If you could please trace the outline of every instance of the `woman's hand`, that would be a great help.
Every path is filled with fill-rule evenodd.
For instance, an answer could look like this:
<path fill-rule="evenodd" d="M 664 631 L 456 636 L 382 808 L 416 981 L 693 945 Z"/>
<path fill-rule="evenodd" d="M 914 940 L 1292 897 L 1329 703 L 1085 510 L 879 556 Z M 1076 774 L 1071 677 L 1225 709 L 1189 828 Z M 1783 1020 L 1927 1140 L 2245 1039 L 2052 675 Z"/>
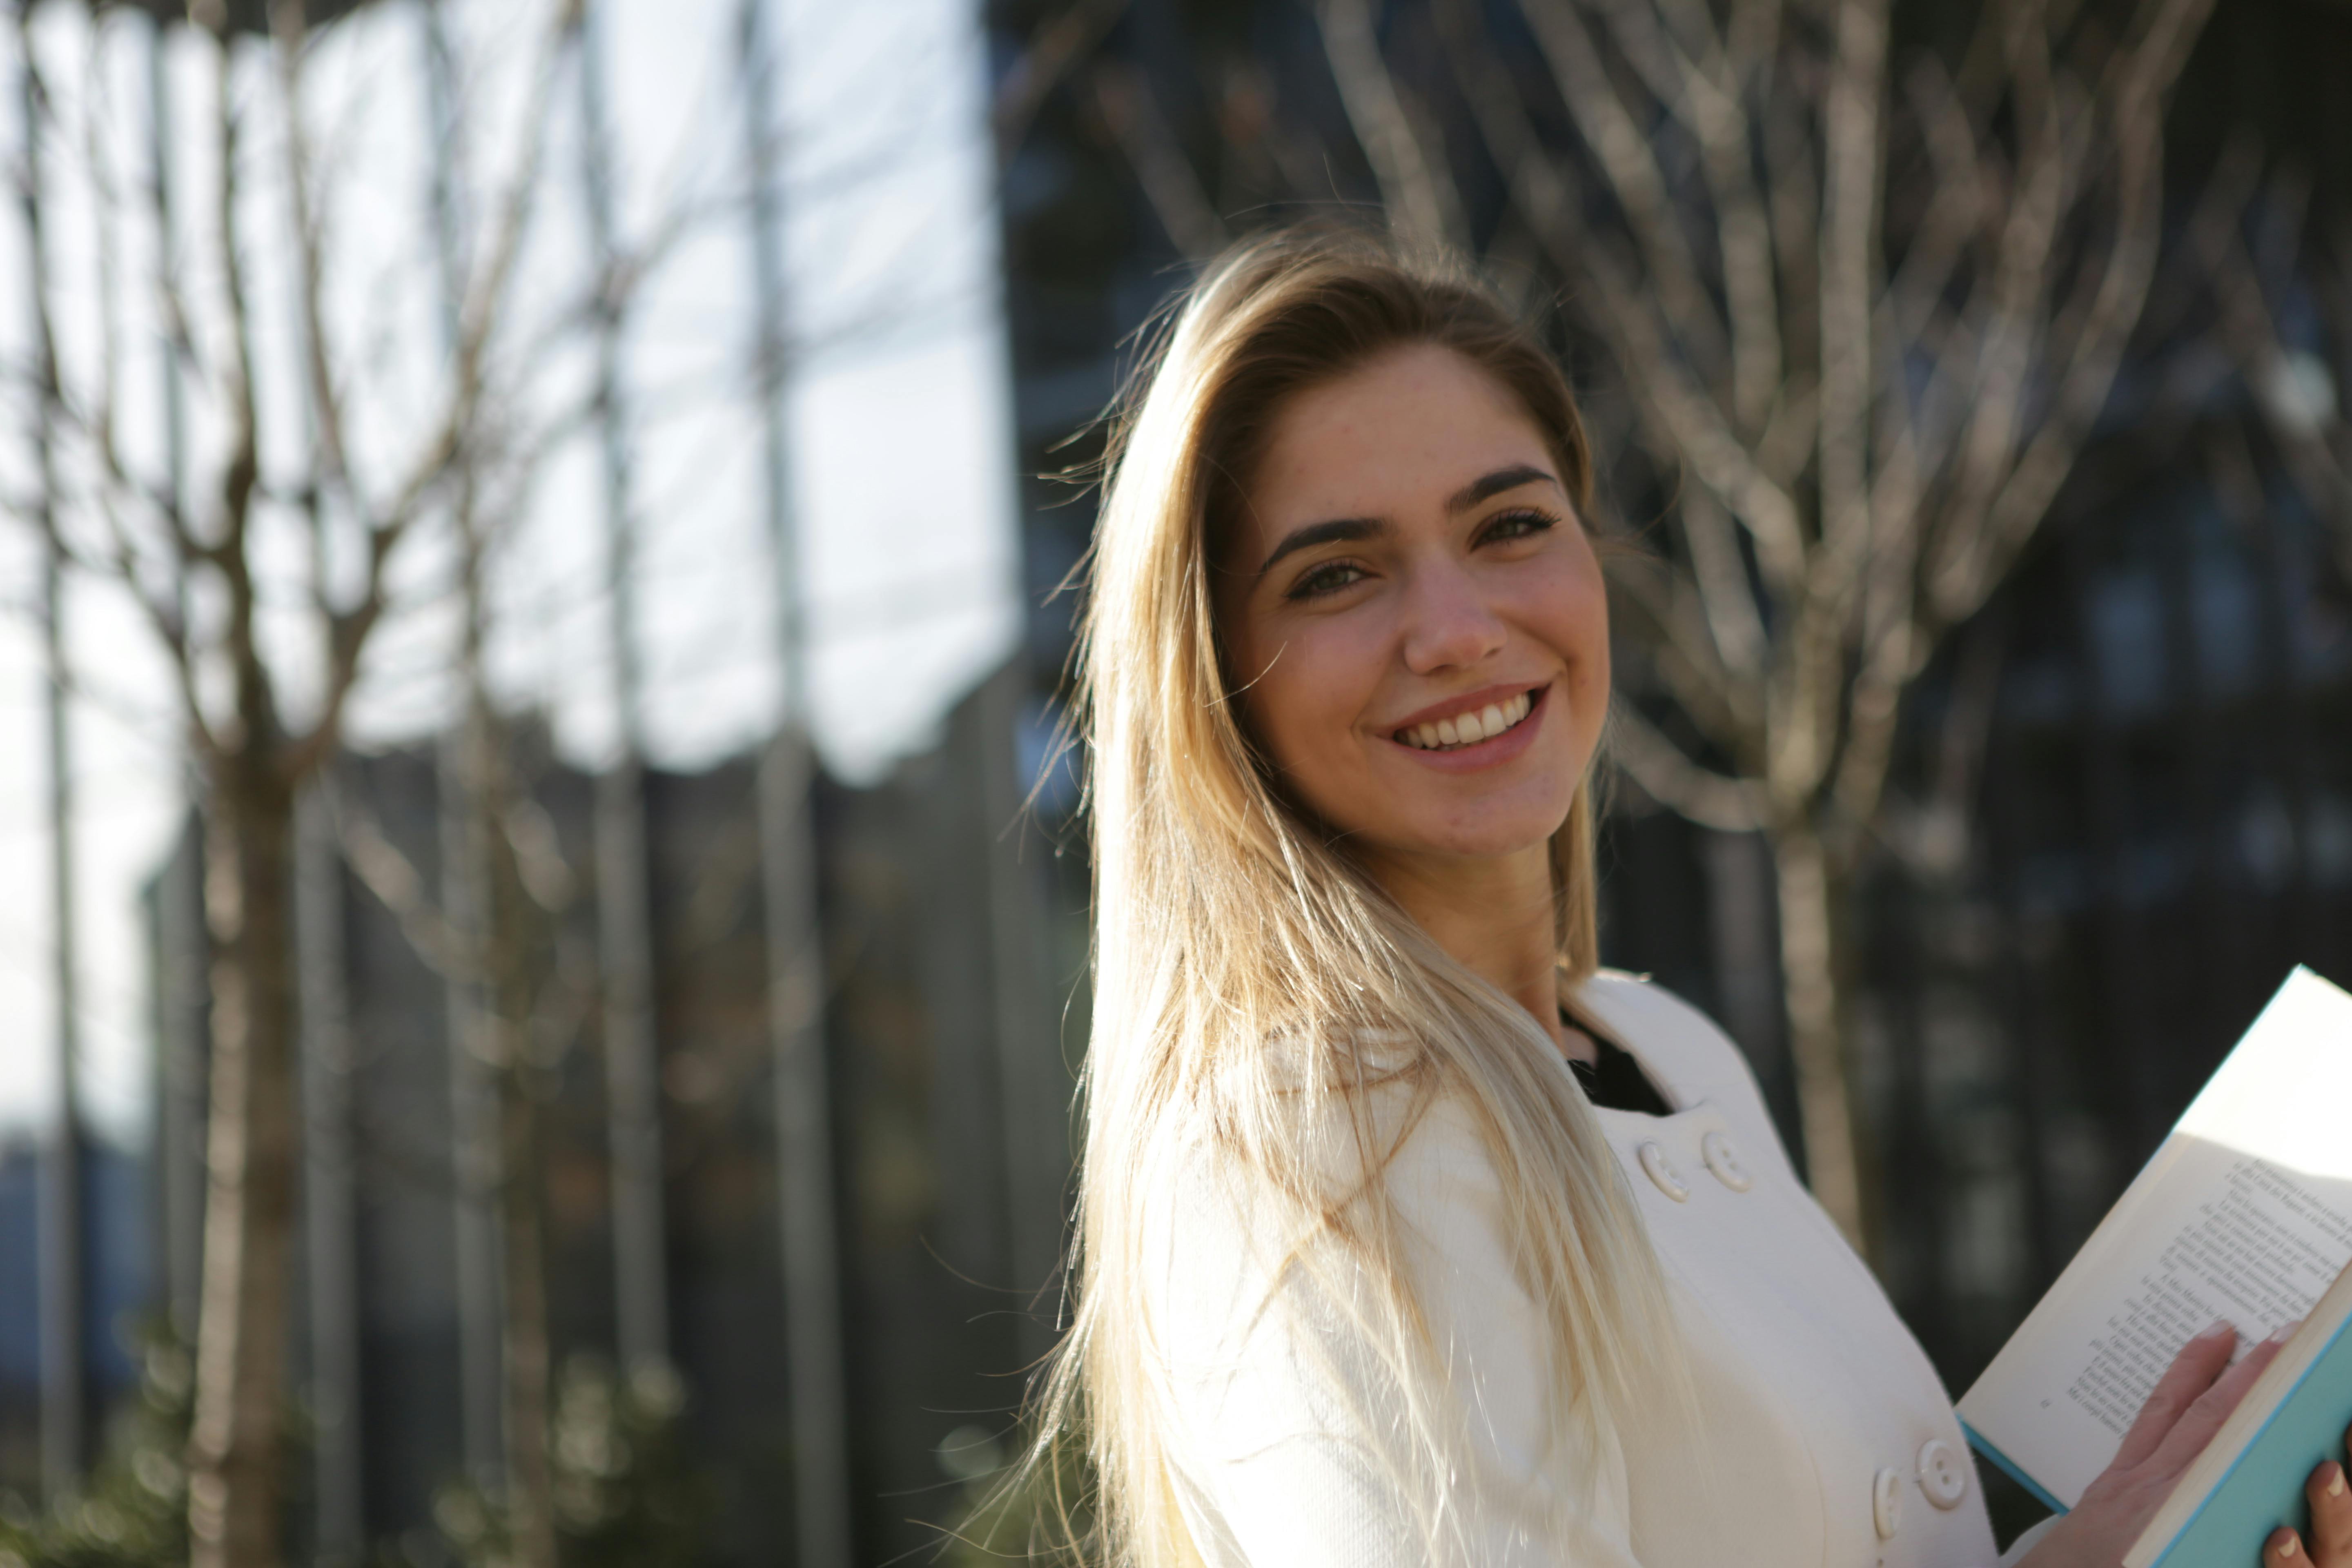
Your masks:
<path fill-rule="evenodd" d="M 2079 1503 L 2017 1564 L 2017 1568 L 2116 1568 L 2179 1479 L 2278 1352 L 2286 1331 L 2255 1347 L 2234 1365 L 2229 1363 L 2235 1331 L 2219 1322 L 2186 1344 L 2152 1392 L 2110 1466 L 2086 1489 Z M 2352 1493 L 2325 1494 L 2326 1481 L 2315 1472 L 2312 1487 L 2315 1518 L 2328 1521 L 2316 1533 L 2337 1555 L 2316 1557 L 2317 1568 L 2352 1568 Z M 2306 1567 L 2293 1531 L 2281 1531 L 2263 1551 L 2264 1568 Z M 2321 1468 L 2341 1486 L 2341 1472 L 2329 1464 Z M 2326 1516 L 2317 1508 L 2323 1500 L 2330 1506 Z"/>
<path fill-rule="evenodd" d="M 2307 1563 L 2313 1568 L 2352 1568 L 2352 1487 L 2347 1487 L 2345 1468 L 2332 1460 L 2324 1462 L 2309 1477 L 2305 1487 L 2311 1515 L 2311 1539 L 2307 1545 L 2294 1530 L 2281 1527 L 2266 1542 L 2263 1555 L 2263 1568 L 2301 1568 Z"/>

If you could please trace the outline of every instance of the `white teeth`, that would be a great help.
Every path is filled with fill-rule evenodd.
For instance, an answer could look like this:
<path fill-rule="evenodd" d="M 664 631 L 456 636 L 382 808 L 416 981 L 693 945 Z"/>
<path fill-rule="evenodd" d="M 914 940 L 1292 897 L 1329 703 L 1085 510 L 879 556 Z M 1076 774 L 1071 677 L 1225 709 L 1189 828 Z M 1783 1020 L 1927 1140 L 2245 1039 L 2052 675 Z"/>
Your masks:
<path fill-rule="evenodd" d="M 1399 732 L 1398 739 L 1423 749 L 1438 750 L 1475 743 L 1515 726 L 1528 716 L 1532 707 L 1532 693 L 1523 693 L 1505 702 L 1413 727 L 1411 731 Z"/>

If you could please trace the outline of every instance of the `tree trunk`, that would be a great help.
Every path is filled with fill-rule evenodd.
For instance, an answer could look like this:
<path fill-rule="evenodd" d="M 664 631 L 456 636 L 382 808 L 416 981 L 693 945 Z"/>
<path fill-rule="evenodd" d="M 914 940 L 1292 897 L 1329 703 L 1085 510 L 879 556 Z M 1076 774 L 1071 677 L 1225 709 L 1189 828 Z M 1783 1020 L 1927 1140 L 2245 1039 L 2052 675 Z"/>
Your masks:
<path fill-rule="evenodd" d="M 294 1214 L 298 1130 L 293 1064 L 296 1015 L 290 914 L 294 798 L 262 737 L 248 735 L 243 748 L 213 759 L 206 813 L 206 914 L 214 952 L 207 1199 L 197 1347 L 196 1406 L 190 1441 L 192 1568 L 277 1568 L 281 1562 L 282 1414 L 286 1403 L 289 1273 Z"/>
<path fill-rule="evenodd" d="M 1863 1139 L 1850 1088 L 1843 1026 L 1843 879 L 1834 874 L 1821 837 L 1808 826 L 1798 825 L 1773 833 L 1783 987 L 1808 1176 L 1814 1195 L 1864 1258 L 1872 1257 L 1872 1237 L 1864 1177 Z"/>
<path fill-rule="evenodd" d="M 498 1079 L 502 1128 L 501 1242 L 504 1293 L 503 1352 L 506 1479 L 516 1568 L 558 1568 L 550 1458 L 551 1364 L 542 1222 L 538 1184 L 536 1107 L 520 1078 L 519 1059 L 509 1058 Z M 519 1045 L 521 1030 L 511 1017 L 501 1019 L 510 1044 Z"/>
<path fill-rule="evenodd" d="M 537 1110 L 527 1079 L 533 1002 L 533 938 L 515 858 L 504 827 L 509 795 L 509 734 L 492 710 L 479 674 L 481 651 L 478 635 L 467 649 L 473 682 L 467 810 L 484 901 L 481 918 L 498 1121 L 499 1251 L 502 1288 L 501 1351 L 505 1487 L 516 1568 L 558 1568 L 550 1454 L 551 1363 Z M 481 570 L 476 561 L 468 578 L 478 595 Z"/>

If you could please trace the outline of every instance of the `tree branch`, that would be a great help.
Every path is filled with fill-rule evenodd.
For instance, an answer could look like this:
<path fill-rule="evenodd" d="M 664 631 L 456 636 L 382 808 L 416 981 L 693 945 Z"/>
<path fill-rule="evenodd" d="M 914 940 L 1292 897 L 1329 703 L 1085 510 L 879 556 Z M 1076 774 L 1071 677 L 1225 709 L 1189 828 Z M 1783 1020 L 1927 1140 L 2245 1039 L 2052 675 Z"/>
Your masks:
<path fill-rule="evenodd" d="M 1231 234 L 1203 189 L 1192 165 L 1181 150 L 1145 76 L 1121 64 L 1105 61 L 1090 72 L 1098 110 L 1135 172 L 1147 198 L 1176 248 L 1196 266 L 1204 264 L 1230 244 Z"/>
<path fill-rule="evenodd" d="M 1104 38 L 1127 10 L 1129 0 L 1076 0 L 1046 18 L 1000 81 L 991 111 L 998 168 L 1008 167 L 1047 97 Z"/>
<path fill-rule="evenodd" d="M 1605 752 L 1647 795 L 1698 825 L 1724 832 L 1751 832 L 1766 826 L 1764 815 L 1757 809 L 1752 786 L 1745 781 L 1717 773 L 1696 764 L 1628 703 L 1612 709 Z"/>
<path fill-rule="evenodd" d="M 369 637 L 385 612 L 388 563 L 431 495 L 471 437 L 485 393 L 488 352 L 529 223 L 544 156 L 555 87 L 563 56 L 579 35 L 585 0 L 559 0 L 543 42 L 526 112 L 524 153 L 501 206 L 488 268 L 468 290 L 461 309 L 452 376 L 442 418 L 384 511 L 369 521 L 363 588 L 355 605 L 329 620 L 329 660 L 320 715 L 308 732 L 289 746 L 284 766 L 296 778 L 316 766 L 337 742 L 341 716 Z"/>
<path fill-rule="evenodd" d="M 2110 103 L 2116 166 L 2114 229 L 2071 352 L 2057 379 L 2053 408 L 1990 503 L 1984 521 L 1930 567 L 1927 585 L 1934 611 L 1944 625 L 1956 622 L 1980 605 L 2042 520 L 2107 397 L 2154 272 L 2161 212 L 2164 98 L 2210 10 L 2212 0 L 2142 0 L 2134 44 L 2119 50 L 2097 97 Z"/>
<path fill-rule="evenodd" d="M 1441 152 L 1425 147 L 1405 108 L 1402 93 L 1380 49 L 1370 0 L 1320 0 L 1316 12 L 1325 51 L 1346 114 L 1379 184 L 1391 222 L 1410 248 L 1466 247 L 1466 226 Z"/>
<path fill-rule="evenodd" d="M 332 820 L 343 858 L 362 882 L 396 921 L 408 945 L 437 976 L 478 984 L 481 970 L 469 942 L 426 893 L 427 881 L 413 862 L 387 837 L 374 814 L 347 797 L 351 791 L 336 792 Z"/>
<path fill-rule="evenodd" d="M 2216 331 L 2244 382 L 2294 482 L 2320 514 L 2330 521 L 2334 551 L 2346 581 L 2352 582 L 2352 465 L 2328 438 L 2345 441 L 2348 431 L 2338 391 L 2314 389 L 2290 353 L 2266 298 L 2257 264 L 2244 243 L 2241 228 L 2254 192 L 2259 154 L 2249 141 L 2227 148 L 2204 205 L 2189 226 L 2189 243 L 2220 307 Z"/>
<path fill-rule="evenodd" d="M 1562 99 L 1621 210 L 1643 262 L 1646 286 L 1659 313 L 1674 329 L 1659 335 L 1686 356 L 1699 381 L 1719 389 L 1729 355 L 1723 325 L 1676 215 L 1667 178 L 1658 163 L 1656 146 L 1624 100 L 1576 5 L 1538 4 L 1525 11 L 1540 49 L 1559 82 Z"/>

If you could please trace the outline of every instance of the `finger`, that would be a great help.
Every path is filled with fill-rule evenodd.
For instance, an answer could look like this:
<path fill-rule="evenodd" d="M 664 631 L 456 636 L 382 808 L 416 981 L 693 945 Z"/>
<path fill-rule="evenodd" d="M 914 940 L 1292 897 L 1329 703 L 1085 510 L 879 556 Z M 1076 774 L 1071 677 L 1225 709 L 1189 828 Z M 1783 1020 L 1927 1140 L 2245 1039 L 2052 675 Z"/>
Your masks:
<path fill-rule="evenodd" d="M 2291 1563 L 2296 1568 L 2310 1568 L 2309 1560 L 2304 1556 L 2300 1538 L 2294 1530 L 2283 1527 L 2269 1537 L 2264 1545 L 2263 1559 L 2265 1568 L 2286 1568 Z"/>
<path fill-rule="evenodd" d="M 2331 1565 L 2352 1563 L 2352 1489 L 2347 1483 L 2344 1467 L 2329 1460 L 2315 1468 L 2306 1484 L 2306 1495 L 2311 1511 L 2311 1550 L 2315 1562 Z"/>
<path fill-rule="evenodd" d="M 2120 1447 L 2114 1462 L 2118 1467 L 2137 1466 L 2157 1450 L 2181 1415 L 2221 1375 L 2235 1341 L 2235 1331 L 2227 1321 L 2218 1321 L 2184 1344 L 2147 1398 Z"/>
<path fill-rule="evenodd" d="M 2162 1474 L 2178 1474 L 2200 1452 L 2283 1346 L 2283 1335 L 2273 1335 L 2251 1351 L 2197 1397 L 2166 1435 L 2148 1462 Z"/>

